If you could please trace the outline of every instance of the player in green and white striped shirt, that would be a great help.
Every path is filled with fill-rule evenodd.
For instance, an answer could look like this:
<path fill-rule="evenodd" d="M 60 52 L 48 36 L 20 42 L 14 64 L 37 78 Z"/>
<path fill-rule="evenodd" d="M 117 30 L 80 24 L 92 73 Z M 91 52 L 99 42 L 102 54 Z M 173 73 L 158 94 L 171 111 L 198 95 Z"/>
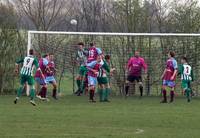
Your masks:
<path fill-rule="evenodd" d="M 27 56 L 17 61 L 16 64 L 15 72 L 18 73 L 19 64 L 22 63 L 23 63 L 23 65 L 20 72 L 20 78 L 21 76 L 20 83 L 21 85 L 17 92 L 17 96 L 15 100 L 14 101 L 14 102 L 16 105 L 19 98 L 22 94 L 23 88 L 26 83 L 26 81 L 29 86 L 30 90 L 30 103 L 35 106 L 36 104 L 34 100 L 35 94 L 34 81 L 35 83 L 33 75 L 34 76 L 33 72 L 34 68 L 35 67 L 38 71 L 39 69 L 44 79 L 44 76 L 41 71 L 38 64 L 38 60 L 34 57 L 34 51 L 35 50 L 31 49 L 29 51 L 29 56 Z"/>
<path fill-rule="evenodd" d="M 179 68 L 179 73 L 181 74 L 182 86 L 182 87 L 184 91 L 185 94 L 186 92 L 187 100 L 189 103 L 191 100 L 191 83 L 193 80 L 193 72 L 192 67 L 186 62 L 188 62 L 186 57 L 182 57 L 181 60 L 181 66 Z"/>

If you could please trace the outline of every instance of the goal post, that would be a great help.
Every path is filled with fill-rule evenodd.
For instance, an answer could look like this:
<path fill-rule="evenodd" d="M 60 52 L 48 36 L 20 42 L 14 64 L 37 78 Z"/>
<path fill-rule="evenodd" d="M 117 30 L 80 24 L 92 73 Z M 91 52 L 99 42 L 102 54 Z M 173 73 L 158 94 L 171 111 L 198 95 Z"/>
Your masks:
<path fill-rule="evenodd" d="M 49 52 L 53 52 L 56 57 L 56 64 L 59 70 L 57 75 L 59 83 L 65 83 L 67 77 L 72 77 L 73 83 L 73 92 L 75 88 L 74 80 L 77 74 L 77 66 L 75 62 L 75 57 L 77 49 L 77 42 L 84 42 L 87 48 L 90 42 L 95 42 L 98 47 L 102 48 L 105 54 L 111 55 L 111 65 L 117 68 L 115 75 L 111 78 L 111 82 L 114 91 L 118 93 L 118 92 L 123 93 L 126 77 L 126 72 L 124 67 L 130 57 L 134 55 L 134 51 L 138 50 L 145 59 L 149 67 L 148 71 L 148 75 L 147 79 L 144 79 L 144 83 L 147 95 L 151 92 L 156 95 L 160 94 L 160 89 L 161 83 L 160 76 L 164 68 L 167 57 L 167 53 L 170 49 L 176 52 L 176 57 L 178 62 L 180 61 L 180 57 L 185 55 L 189 58 L 190 64 L 194 67 L 195 74 L 199 74 L 198 70 L 200 69 L 199 63 L 200 59 L 199 55 L 200 53 L 200 34 L 180 33 L 123 33 L 101 32 L 70 32 L 48 31 L 28 31 L 28 41 L 27 52 L 30 48 L 34 48 L 37 52 L 41 54 Z M 194 84 L 198 84 L 198 79 L 197 77 Z M 195 92 L 198 88 L 198 85 L 195 85 Z M 69 76 L 65 76 L 68 72 Z M 181 90 L 177 88 L 179 93 Z M 181 84 L 178 82 L 178 86 Z M 137 91 L 137 89 L 133 88 L 134 89 Z"/>

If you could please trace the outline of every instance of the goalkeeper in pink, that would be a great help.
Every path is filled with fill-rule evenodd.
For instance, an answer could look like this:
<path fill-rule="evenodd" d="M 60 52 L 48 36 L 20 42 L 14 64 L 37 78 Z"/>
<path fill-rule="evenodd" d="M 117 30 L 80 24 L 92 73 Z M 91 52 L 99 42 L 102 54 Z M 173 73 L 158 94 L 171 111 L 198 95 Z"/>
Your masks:
<path fill-rule="evenodd" d="M 143 91 L 142 76 L 142 69 L 144 69 L 146 75 L 147 71 L 147 64 L 146 64 L 144 59 L 143 58 L 139 56 L 139 52 L 137 50 L 135 53 L 135 56 L 130 58 L 128 62 L 127 68 L 128 70 L 128 75 L 125 88 L 126 96 L 128 96 L 129 85 L 130 81 L 131 83 L 137 81 L 139 84 L 140 94 L 141 98 L 143 95 Z"/>

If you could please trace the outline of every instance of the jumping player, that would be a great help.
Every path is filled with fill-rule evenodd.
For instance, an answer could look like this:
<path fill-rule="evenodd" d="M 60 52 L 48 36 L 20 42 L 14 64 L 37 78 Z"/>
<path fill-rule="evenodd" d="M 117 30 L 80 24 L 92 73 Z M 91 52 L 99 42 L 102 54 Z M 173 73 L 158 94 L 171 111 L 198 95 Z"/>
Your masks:
<path fill-rule="evenodd" d="M 188 61 L 186 57 L 182 57 L 181 60 L 181 66 L 179 68 L 179 73 L 181 74 L 182 86 L 184 93 L 186 94 L 187 100 L 189 103 L 191 100 L 191 83 L 193 80 L 193 72 L 192 68 L 188 63 Z"/>
<path fill-rule="evenodd" d="M 76 59 L 80 67 L 79 68 L 79 74 L 77 78 L 76 79 L 77 84 L 78 88 L 78 90 L 74 93 L 77 94 L 77 96 L 80 96 L 83 92 L 84 82 L 87 71 L 86 65 L 87 61 L 87 58 L 88 52 L 85 48 L 84 50 L 84 45 L 81 41 L 79 44 L 78 42 L 79 49 L 78 49 L 76 57 L 77 57 Z"/>
<path fill-rule="evenodd" d="M 125 88 L 126 96 L 128 96 L 129 84 L 131 82 L 137 81 L 139 84 L 140 95 L 142 98 L 143 94 L 143 90 L 142 77 L 142 69 L 144 69 L 146 75 L 147 71 L 147 64 L 146 64 L 144 59 L 143 58 L 139 56 L 139 52 L 137 50 L 135 53 L 135 56 L 130 58 L 128 62 L 127 68 L 128 70 L 128 75 Z"/>
<path fill-rule="evenodd" d="M 96 102 L 94 99 L 95 90 L 97 83 L 97 78 L 99 71 L 100 68 L 102 64 L 101 61 L 102 61 L 101 56 L 102 55 L 98 55 L 96 60 L 89 63 L 87 63 L 88 74 L 88 78 L 89 94 L 89 101 L 92 102 Z"/>
<path fill-rule="evenodd" d="M 109 102 L 108 97 L 110 93 L 111 90 L 110 89 L 109 79 L 107 73 L 112 74 L 115 69 L 115 68 L 110 69 L 110 65 L 109 67 L 110 61 L 110 57 L 111 56 L 107 55 L 105 56 L 105 60 L 103 60 L 103 64 L 100 69 L 99 72 L 98 76 L 97 78 L 99 87 L 98 91 L 100 100 L 100 102 Z"/>
<path fill-rule="evenodd" d="M 171 50 L 168 54 L 168 59 L 166 63 L 166 67 L 161 77 L 161 78 L 163 81 L 162 87 L 163 101 L 162 99 L 161 103 L 167 103 L 167 94 L 166 87 L 167 87 L 171 88 L 170 95 L 170 102 L 173 102 L 174 100 L 174 95 L 175 81 L 178 70 L 177 62 L 174 57 L 175 57 L 175 53 L 172 51 Z"/>
<path fill-rule="evenodd" d="M 102 53 L 101 49 L 96 47 L 97 46 L 93 43 L 90 43 L 90 48 L 88 50 L 88 56 L 87 63 L 89 63 L 96 60 L 98 55 L 101 55 Z"/>
<path fill-rule="evenodd" d="M 44 77 L 44 76 L 40 68 L 39 67 L 37 59 L 34 56 L 34 50 L 32 49 L 29 50 L 29 55 L 23 58 L 16 62 L 15 72 L 18 73 L 19 64 L 22 63 L 23 63 L 23 67 L 22 67 L 20 72 L 21 80 L 21 85 L 17 92 L 17 96 L 15 100 L 14 101 L 15 104 L 17 104 L 17 100 L 18 102 L 20 96 L 21 96 L 23 88 L 26 82 L 27 82 L 28 86 L 29 84 L 30 90 L 30 103 L 34 106 L 36 106 L 36 104 L 34 100 L 35 94 L 34 83 L 33 70 L 35 66 L 37 69 L 37 71 L 39 71 L 43 79 Z"/>

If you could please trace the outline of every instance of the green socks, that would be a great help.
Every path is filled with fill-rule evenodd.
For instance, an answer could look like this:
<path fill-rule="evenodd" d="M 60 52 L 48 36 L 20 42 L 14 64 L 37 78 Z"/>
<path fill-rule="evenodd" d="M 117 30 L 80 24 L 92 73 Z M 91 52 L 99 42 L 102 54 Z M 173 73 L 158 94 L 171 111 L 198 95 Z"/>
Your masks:
<path fill-rule="evenodd" d="M 105 91 L 105 95 L 104 100 L 107 101 L 108 100 L 108 96 L 109 96 L 111 90 L 109 89 L 111 88 L 106 88 Z"/>
<path fill-rule="evenodd" d="M 36 90 L 32 89 L 30 91 L 30 96 L 31 100 L 34 100 L 35 95 L 35 91 Z"/>
<path fill-rule="evenodd" d="M 78 89 L 80 89 L 81 84 L 81 80 L 77 80 L 76 82 L 77 82 Z"/>
<path fill-rule="evenodd" d="M 98 90 L 100 101 L 101 103 L 103 100 L 103 89 L 98 89 Z"/>
<path fill-rule="evenodd" d="M 17 92 L 17 96 L 18 98 L 22 95 L 23 87 L 20 87 Z"/>
<path fill-rule="evenodd" d="M 192 101 L 191 100 L 191 90 L 190 89 L 186 89 L 186 94 L 188 102 Z"/>

